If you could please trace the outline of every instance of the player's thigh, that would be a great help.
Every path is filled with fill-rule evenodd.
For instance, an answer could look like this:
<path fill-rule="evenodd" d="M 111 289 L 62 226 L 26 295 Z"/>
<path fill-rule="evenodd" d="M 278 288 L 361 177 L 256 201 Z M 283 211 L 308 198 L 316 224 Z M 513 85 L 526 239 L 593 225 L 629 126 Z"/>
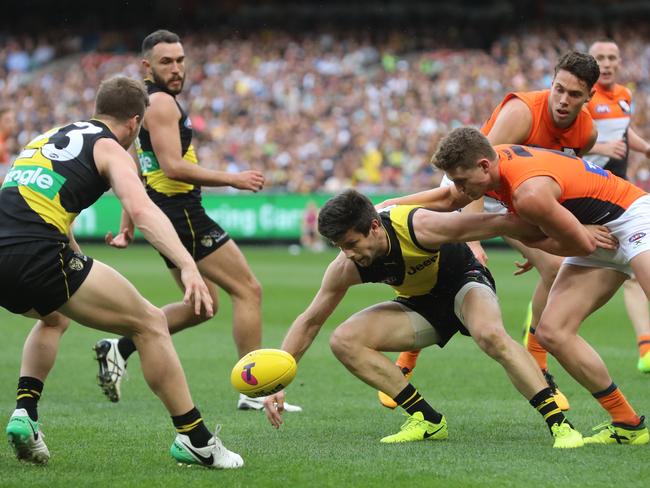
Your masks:
<path fill-rule="evenodd" d="M 650 300 L 650 252 L 646 251 L 637 255 L 630 261 L 630 265 L 635 275 L 636 279 L 645 293 L 646 297 Z"/>
<path fill-rule="evenodd" d="M 547 303 L 540 320 L 539 330 L 547 333 L 562 330 L 569 332 L 576 332 L 583 320 L 606 303 L 614 294 L 627 278 L 625 274 L 615 270 L 607 268 L 580 266 L 565 264 L 561 268 L 550 292 Z"/>
<path fill-rule="evenodd" d="M 427 346 L 439 342 L 439 337 L 436 331 L 421 315 L 405 306 L 395 302 L 384 302 L 369 307 L 354 314 L 341 324 L 334 333 L 333 337 L 344 335 L 347 340 L 351 340 L 369 348 L 381 351 L 403 351 Z"/>
<path fill-rule="evenodd" d="M 553 255 L 539 249 L 533 248 L 526 246 L 517 240 L 506 237 L 503 238 L 509 245 L 522 254 L 530 263 L 534 265 L 543 276 L 555 276 L 559 270 L 564 258 Z"/>
<path fill-rule="evenodd" d="M 95 260 L 90 272 L 79 288 L 58 311 L 83 325 L 102 330 L 124 335 L 140 332 L 144 327 L 157 324 L 166 325 L 161 311 L 145 299 L 130 282 L 115 270 L 100 262 Z"/>
<path fill-rule="evenodd" d="M 464 296 L 460 305 L 460 309 L 461 313 L 459 318 L 472 337 L 475 338 L 486 333 L 491 333 L 505 331 L 498 299 L 493 289 L 485 285 L 477 284 L 470 288 Z"/>
<path fill-rule="evenodd" d="M 235 242 L 231 239 L 216 250 L 196 263 L 202 275 L 203 275 L 230 294 L 243 288 L 258 287 L 259 285 L 249 266 L 245 257 Z"/>

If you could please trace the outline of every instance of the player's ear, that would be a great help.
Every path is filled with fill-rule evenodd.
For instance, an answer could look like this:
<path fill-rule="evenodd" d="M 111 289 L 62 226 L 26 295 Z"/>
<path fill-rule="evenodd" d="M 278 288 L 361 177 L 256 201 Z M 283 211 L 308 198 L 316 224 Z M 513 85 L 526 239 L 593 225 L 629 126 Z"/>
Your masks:
<path fill-rule="evenodd" d="M 478 160 L 477 165 L 479 168 L 485 172 L 489 171 L 490 165 L 490 160 L 487 158 L 482 158 Z"/>

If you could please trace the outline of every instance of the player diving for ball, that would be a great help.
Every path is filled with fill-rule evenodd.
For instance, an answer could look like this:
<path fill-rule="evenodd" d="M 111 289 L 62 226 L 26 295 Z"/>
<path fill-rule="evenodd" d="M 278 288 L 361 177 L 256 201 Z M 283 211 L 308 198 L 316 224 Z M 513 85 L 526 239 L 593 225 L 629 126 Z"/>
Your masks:
<path fill-rule="evenodd" d="M 326 203 L 320 212 L 318 222 L 319 232 L 342 250 L 327 268 L 319 290 L 309 306 L 292 324 L 281 347 L 299 360 L 310 345 L 326 320 L 333 312 L 351 286 L 368 282 L 381 282 L 392 286 L 397 293 L 395 300 L 374 305 L 353 315 L 336 328 L 330 339 L 330 345 L 337 358 L 357 377 L 372 387 L 386 392 L 407 412 L 408 419 L 397 433 L 382 438 L 380 442 L 389 443 L 448 438 L 446 418 L 433 408 L 382 351 L 404 351 L 436 344 L 442 348 L 456 332 L 471 336 L 485 353 L 501 364 L 515 387 L 544 418 L 554 438 L 554 448 L 571 448 L 583 446 L 582 435 L 573 428 L 557 405 L 541 372 L 525 349 L 508 335 L 504 328 L 493 279 L 488 270 L 478 262 L 464 242 L 501 235 L 527 240 L 531 236 L 542 235 L 537 227 L 524 223 L 513 215 L 438 213 L 416 206 L 393 206 L 378 212 L 367 198 L 354 190 L 346 190 Z M 265 410 L 270 423 L 278 429 L 281 424 L 285 392 L 280 392 L 265 399 Z"/>

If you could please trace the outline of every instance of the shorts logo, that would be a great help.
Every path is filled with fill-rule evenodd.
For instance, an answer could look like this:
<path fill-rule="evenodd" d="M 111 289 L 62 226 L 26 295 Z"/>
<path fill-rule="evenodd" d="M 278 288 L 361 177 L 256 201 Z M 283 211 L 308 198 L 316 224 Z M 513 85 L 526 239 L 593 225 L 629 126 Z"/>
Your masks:
<path fill-rule="evenodd" d="M 210 235 L 206 235 L 202 237 L 200 242 L 204 247 L 208 247 L 206 248 L 212 247 L 213 243 L 213 239 Z"/>
<path fill-rule="evenodd" d="M 637 242 L 639 241 L 644 237 L 647 235 L 643 232 L 639 232 L 634 234 L 628 239 L 629 244 L 630 243 L 635 243 L 635 245 L 639 245 L 643 243 L 641 242 Z"/>
<path fill-rule="evenodd" d="M 31 165 L 13 166 L 6 176 L 2 188 L 15 187 L 19 186 L 26 187 L 34 191 L 43 195 L 48 199 L 53 200 L 65 182 L 66 178 L 50 169 L 41 166 Z"/>
<path fill-rule="evenodd" d="M 74 257 L 69 261 L 68 265 L 71 270 L 76 271 L 80 271 L 83 269 L 84 265 L 81 259 L 77 258 L 78 257 Z"/>
<path fill-rule="evenodd" d="M 253 367 L 254 367 L 256 363 L 249 363 L 243 367 L 243 369 L 241 373 L 242 380 L 246 383 L 250 385 L 256 385 L 258 384 L 258 380 L 254 377 L 251 371 Z"/>

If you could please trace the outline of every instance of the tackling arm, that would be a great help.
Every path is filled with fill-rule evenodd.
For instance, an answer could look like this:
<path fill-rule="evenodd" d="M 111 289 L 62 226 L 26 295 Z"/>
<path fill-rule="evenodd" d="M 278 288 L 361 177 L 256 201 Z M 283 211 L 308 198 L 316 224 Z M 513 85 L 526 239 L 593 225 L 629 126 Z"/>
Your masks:
<path fill-rule="evenodd" d="M 597 246 L 596 240 L 586 227 L 581 224 L 574 215 L 559 203 L 560 189 L 559 184 L 549 177 L 543 176 L 530 178 L 522 183 L 513 195 L 513 204 L 518 214 L 526 221 L 537 224 L 547 237 L 539 240 L 529 240 L 521 239 L 524 244 L 541 249 L 552 254 L 563 256 L 579 256 L 588 255 L 595 251 Z"/>

